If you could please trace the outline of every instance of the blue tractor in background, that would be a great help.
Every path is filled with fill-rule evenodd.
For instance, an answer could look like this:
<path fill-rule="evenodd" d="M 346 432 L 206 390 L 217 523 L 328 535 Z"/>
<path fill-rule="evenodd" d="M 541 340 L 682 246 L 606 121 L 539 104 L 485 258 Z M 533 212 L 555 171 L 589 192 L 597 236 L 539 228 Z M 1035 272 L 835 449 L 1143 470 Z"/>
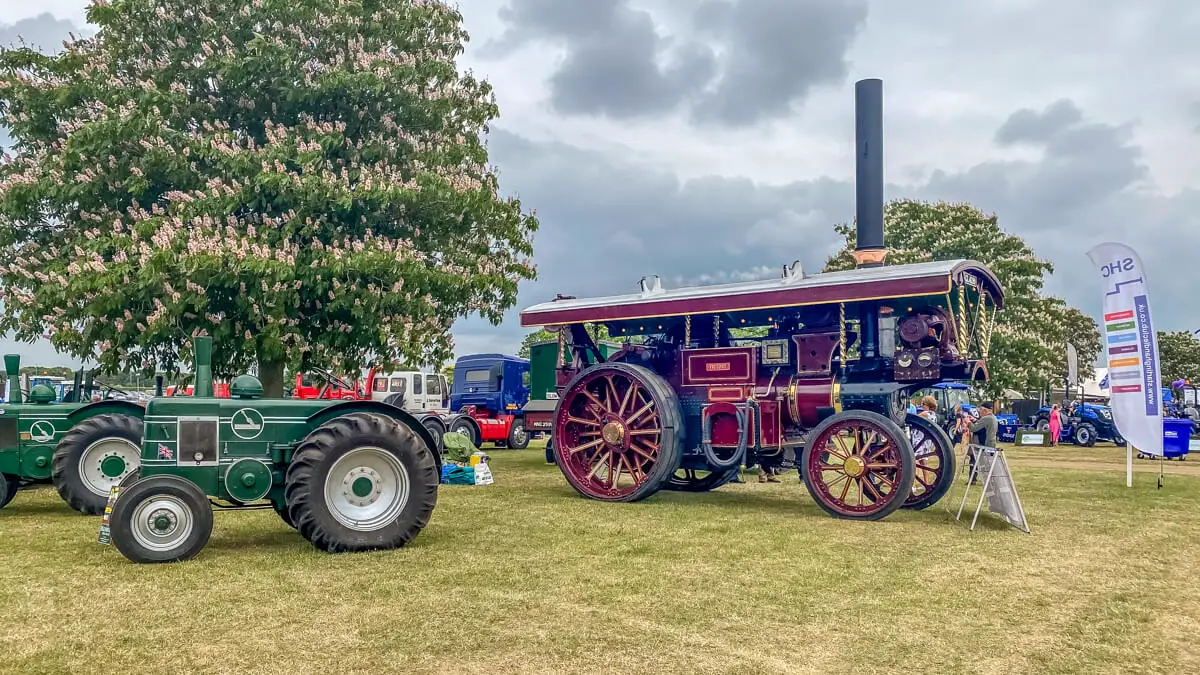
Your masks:
<path fill-rule="evenodd" d="M 451 425 L 449 431 L 467 436 L 477 448 L 484 442 L 493 442 L 498 447 L 523 449 L 528 446 L 530 435 L 525 425 L 523 409 L 530 397 L 530 360 L 515 356 L 494 353 L 462 356 L 455 363 L 449 406 L 452 411 L 464 415 Z"/>
<path fill-rule="evenodd" d="M 952 415 L 955 406 L 961 406 L 962 410 L 976 420 L 980 414 L 977 406 L 970 401 L 972 389 L 969 385 L 957 382 L 942 382 L 919 392 L 921 396 L 932 395 L 938 402 L 938 415 L 940 426 L 952 437 L 953 422 Z M 1017 415 L 996 413 L 998 424 L 998 442 L 1015 442 L 1019 421 Z"/>
<path fill-rule="evenodd" d="M 1063 424 L 1060 439 L 1085 447 L 1091 447 L 1098 441 L 1110 441 L 1119 446 L 1123 446 L 1126 442 L 1117 431 L 1110 407 L 1089 403 L 1072 403 L 1063 413 Z M 1049 415 L 1051 408 L 1047 406 L 1039 409 L 1035 415 L 1034 426 L 1040 431 L 1049 431 Z"/>

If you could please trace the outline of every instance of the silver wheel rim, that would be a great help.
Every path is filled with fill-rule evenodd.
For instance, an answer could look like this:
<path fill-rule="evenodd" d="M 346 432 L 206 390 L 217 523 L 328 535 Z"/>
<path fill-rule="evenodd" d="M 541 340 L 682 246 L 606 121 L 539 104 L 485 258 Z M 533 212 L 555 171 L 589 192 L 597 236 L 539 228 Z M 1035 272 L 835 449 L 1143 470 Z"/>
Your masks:
<path fill-rule="evenodd" d="M 112 486 L 116 485 L 140 466 L 140 453 L 138 447 L 126 439 L 113 437 L 99 440 L 88 446 L 81 455 L 78 466 L 78 472 L 83 483 L 90 492 L 98 496 L 107 497 Z M 114 478 L 106 475 L 101 467 L 104 461 L 113 457 L 121 459 L 124 463 L 124 471 Z"/>
<path fill-rule="evenodd" d="M 526 433 L 523 427 L 520 427 L 513 435 L 515 445 L 519 445 L 523 444 L 526 439 Z"/>
<path fill-rule="evenodd" d="M 394 454 L 377 447 L 362 447 L 350 451 L 336 461 L 327 475 L 324 492 L 327 505 L 331 514 L 341 525 L 356 531 L 374 531 L 386 526 L 398 517 L 406 504 L 411 493 L 408 471 Z"/>
<path fill-rule="evenodd" d="M 158 552 L 170 551 L 176 549 L 188 539 L 194 527 L 191 511 L 179 498 L 168 495 L 157 495 L 141 501 L 133 512 L 131 529 L 136 542 L 146 549 Z"/>
<path fill-rule="evenodd" d="M 452 430 L 451 433 L 455 433 L 465 437 L 469 440 L 473 442 L 473 433 L 468 425 L 459 425 Z"/>

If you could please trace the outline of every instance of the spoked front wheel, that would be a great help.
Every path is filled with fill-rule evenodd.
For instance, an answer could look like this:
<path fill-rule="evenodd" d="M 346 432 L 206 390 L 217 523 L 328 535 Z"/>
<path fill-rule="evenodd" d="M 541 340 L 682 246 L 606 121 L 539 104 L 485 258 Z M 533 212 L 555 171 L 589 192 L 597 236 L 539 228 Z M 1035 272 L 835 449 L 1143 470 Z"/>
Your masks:
<path fill-rule="evenodd" d="M 911 494 L 914 474 L 914 457 L 908 434 L 891 420 L 874 412 L 852 410 L 836 414 L 824 420 L 811 432 L 802 459 L 804 482 L 814 501 L 824 510 L 835 517 L 862 520 L 879 520 L 900 508 Z"/>
<path fill-rule="evenodd" d="M 910 443 L 913 449 L 915 470 L 911 494 L 905 502 L 903 508 L 915 510 L 922 510 L 938 502 L 946 493 L 953 483 L 956 471 L 956 458 L 952 442 L 941 428 L 918 415 L 908 414 L 906 420 Z"/>

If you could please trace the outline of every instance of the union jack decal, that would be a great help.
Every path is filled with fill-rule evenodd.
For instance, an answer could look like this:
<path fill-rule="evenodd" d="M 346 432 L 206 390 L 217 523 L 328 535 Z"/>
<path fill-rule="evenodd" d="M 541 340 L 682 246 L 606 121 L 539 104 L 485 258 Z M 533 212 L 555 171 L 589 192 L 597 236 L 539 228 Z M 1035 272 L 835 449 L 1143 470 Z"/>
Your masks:
<path fill-rule="evenodd" d="M 170 447 L 163 444 L 158 444 L 157 455 L 159 459 L 166 459 L 168 460 L 173 459 L 173 453 Z"/>

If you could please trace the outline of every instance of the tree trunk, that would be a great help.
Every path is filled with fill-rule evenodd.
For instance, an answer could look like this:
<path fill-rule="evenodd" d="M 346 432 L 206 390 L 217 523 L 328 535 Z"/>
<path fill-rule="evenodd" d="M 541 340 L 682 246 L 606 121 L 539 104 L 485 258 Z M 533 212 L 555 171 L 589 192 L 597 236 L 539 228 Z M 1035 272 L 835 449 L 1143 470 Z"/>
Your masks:
<path fill-rule="evenodd" d="M 271 360 L 260 358 L 258 362 L 258 377 L 263 387 L 263 398 L 283 398 L 285 363 L 281 360 Z"/>

